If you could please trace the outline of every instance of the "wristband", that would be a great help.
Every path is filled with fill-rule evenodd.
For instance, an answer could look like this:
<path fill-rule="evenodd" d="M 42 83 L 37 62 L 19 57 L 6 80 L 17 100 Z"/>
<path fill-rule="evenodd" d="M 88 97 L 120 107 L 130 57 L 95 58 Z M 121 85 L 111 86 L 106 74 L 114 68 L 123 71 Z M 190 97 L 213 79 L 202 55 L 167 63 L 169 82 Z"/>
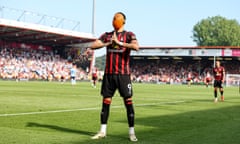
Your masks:
<path fill-rule="evenodd" d="M 119 42 L 119 45 L 122 46 L 123 46 L 123 42 Z"/>

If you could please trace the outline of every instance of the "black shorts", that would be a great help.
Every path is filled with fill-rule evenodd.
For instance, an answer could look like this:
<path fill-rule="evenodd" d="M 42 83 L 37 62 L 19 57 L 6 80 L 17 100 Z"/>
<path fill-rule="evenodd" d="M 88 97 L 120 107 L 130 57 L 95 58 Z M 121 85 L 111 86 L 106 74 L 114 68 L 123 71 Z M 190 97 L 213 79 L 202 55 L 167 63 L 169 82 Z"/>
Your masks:
<path fill-rule="evenodd" d="M 214 80 L 214 87 L 223 88 L 222 83 L 222 81 L 220 80 Z"/>
<path fill-rule="evenodd" d="M 92 80 L 95 81 L 97 80 L 97 76 L 92 76 Z"/>
<path fill-rule="evenodd" d="M 188 82 L 192 80 L 193 79 L 189 78 L 186 80 Z"/>
<path fill-rule="evenodd" d="M 131 75 L 104 75 L 103 78 L 101 90 L 101 95 L 104 97 L 113 97 L 116 90 L 118 89 L 119 93 L 120 93 L 121 97 L 127 98 L 132 97 L 133 92 L 132 87 L 130 76 Z"/>
<path fill-rule="evenodd" d="M 75 76 L 71 76 L 71 80 L 75 80 Z"/>

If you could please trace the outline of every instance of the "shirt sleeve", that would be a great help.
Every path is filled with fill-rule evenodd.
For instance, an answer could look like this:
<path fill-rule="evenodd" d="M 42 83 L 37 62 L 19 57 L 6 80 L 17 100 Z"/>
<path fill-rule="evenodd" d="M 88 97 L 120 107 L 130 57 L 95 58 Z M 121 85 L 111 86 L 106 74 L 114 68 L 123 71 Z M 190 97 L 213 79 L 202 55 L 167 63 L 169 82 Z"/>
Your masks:
<path fill-rule="evenodd" d="M 106 40 L 107 34 L 105 33 L 101 35 L 98 39 L 104 43 L 105 41 L 106 43 Z"/>
<path fill-rule="evenodd" d="M 132 40 L 137 40 L 136 35 L 132 32 L 128 32 L 128 37 L 127 37 L 130 43 Z"/>

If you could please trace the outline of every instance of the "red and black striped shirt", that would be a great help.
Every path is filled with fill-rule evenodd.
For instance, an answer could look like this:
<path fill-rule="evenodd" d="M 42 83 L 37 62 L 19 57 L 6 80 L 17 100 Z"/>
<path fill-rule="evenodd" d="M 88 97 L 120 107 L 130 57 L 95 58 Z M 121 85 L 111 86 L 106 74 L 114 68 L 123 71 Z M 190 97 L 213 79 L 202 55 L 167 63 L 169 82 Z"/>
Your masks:
<path fill-rule="evenodd" d="M 215 81 L 216 80 L 223 80 L 223 77 L 225 72 L 225 68 L 221 66 L 219 67 L 217 67 L 213 68 L 213 73 Z"/>
<path fill-rule="evenodd" d="M 106 50 L 107 56 L 106 54 L 106 59 L 105 74 L 112 74 L 129 75 L 130 73 L 130 68 L 129 64 L 130 60 L 130 55 L 131 49 L 121 46 L 114 44 L 107 46 Z M 122 32 L 116 33 L 117 36 L 119 41 L 125 43 L 131 43 L 132 40 L 136 40 L 136 37 L 134 33 L 132 32 L 124 31 Z M 107 32 L 101 35 L 99 39 L 100 40 L 104 43 L 109 42 L 111 39 L 114 32 L 113 31 L 111 32 Z"/>

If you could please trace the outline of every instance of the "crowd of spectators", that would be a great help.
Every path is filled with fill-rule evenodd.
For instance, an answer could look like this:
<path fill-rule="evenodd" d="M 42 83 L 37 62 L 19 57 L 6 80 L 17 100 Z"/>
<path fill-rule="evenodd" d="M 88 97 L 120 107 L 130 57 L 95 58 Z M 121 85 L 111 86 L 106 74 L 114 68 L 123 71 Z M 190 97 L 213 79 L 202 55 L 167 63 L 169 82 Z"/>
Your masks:
<path fill-rule="evenodd" d="M 190 73 L 193 84 L 194 83 L 204 83 L 206 78 L 207 73 L 209 72 L 212 77 L 212 73 L 213 61 L 208 60 L 200 61 L 188 60 L 190 59 L 184 61 L 170 60 L 164 60 L 158 61 L 156 60 L 151 62 L 137 61 L 134 62 L 131 67 L 132 73 L 132 77 L 133 81 L 138 82 L 142 82 L 163 83 L 186 83 L 187 80 Z M 240 70 L 240 65 L 239 61 L 225 61 L 222 63 L 226 70 L 226 73 L 233 74 L 239 74 Z"/>
<path fill-rule="evenodd" d="M 72 66 L 72 61 L 73 57 L 64 59 L 58 54 L 52 51 L 40 50 L 29 49 L 0 47 L 0 79 L 14 79 L 18 81 L 21 80 L 31 80 L 64 81 L 70 79 L 70 70 Z M 200 83 L 204 82 L 207 72 L 212 72 L 212 68 L 213 62 L 208 60 L 200 61 L 196 61 L 187 59 L 189 60 L 177 61 L 179 60 L 164 60 L 134 61 L 132 65 L 131 63 L 132 79 L 135 82 L 141 82 L 164 83 L 186 83 L 189 73 L 192 77 L 193 83 Z M 79 64 L 85 66 L 84 68 L 78 67 L 76 80 L 89 80 L 88 74 L 89 70 L 85 69 L 89 64 L 89 61 L 84 58 L 81 59 L 77 57 Z M 239 74 L 240 63 L 236 60 L 237 61 L 226 61 L 222 63 L 225 68 L 227 73 L 234 74 Z"/>
<path fill-rule="evenodd" d="M 70 78 L 70 69 L 72 66 L 72 62 L 71 62 L 66 59 L 61 58 L 58 54 L 54 54 L 54 52 L 52 51 L 36 50 L 32 49 L 12 48 L 1 47 L 0 50 L 0 79 L 14 79 L 18 81 L 21 80 L 46 80 L 50 81 L 55 80 L 60 81 L 64 81 Z M 77 70 L 78 75 L 77 79 L 84 79 L 86 78 L 86 74 L 84 70 L 80 69 Z"/>

